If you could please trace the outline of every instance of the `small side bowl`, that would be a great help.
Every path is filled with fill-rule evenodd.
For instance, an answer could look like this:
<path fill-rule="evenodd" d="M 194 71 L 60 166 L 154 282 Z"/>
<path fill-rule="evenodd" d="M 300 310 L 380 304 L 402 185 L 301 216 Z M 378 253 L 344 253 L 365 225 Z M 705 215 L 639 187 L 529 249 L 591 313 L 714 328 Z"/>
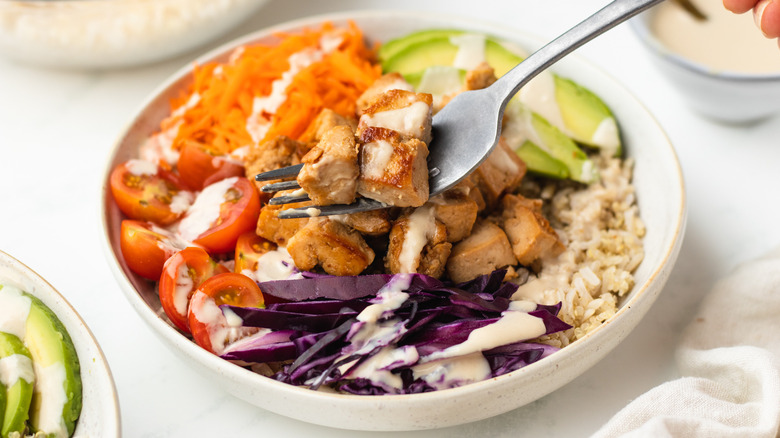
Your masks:
<path fill-rule="evenodd" d="M 715 121 L 733 124 L 748 124 L 757 122 L 780 112 L 780 73 L 772 74 L 748 74 L 725 71 L 717 71 L 672 52 L 661 43 L 650 30 L 650 23 L 658 9 L 654 8 L 628 21 L 632 28 L 649 53 L 654 64 L 683 97 L 689 106 L 695 111 Z"/>
<path fill-rule="evenodd" d="M 73 435 L 75 437 L 120 437 L 121 433 L 119 404 L 114 381 L 105 357 L 94 336 L 76 311 L 56 289 L 34 271 L 7 253 L 0 251 L 0 284 L 12 285 L 38 298 L 55 313 L 62 323 L 73 341 L 80 364 L 82 384 L 82 410 Z"/>

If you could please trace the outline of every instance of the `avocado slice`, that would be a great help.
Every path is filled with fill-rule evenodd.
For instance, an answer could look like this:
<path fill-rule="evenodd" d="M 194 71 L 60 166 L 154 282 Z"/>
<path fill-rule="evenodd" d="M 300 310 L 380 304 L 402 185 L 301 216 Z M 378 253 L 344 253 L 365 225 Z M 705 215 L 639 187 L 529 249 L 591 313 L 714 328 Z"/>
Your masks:
<path fill-rule="evenodd" d="M 558 160 L 552 157 L 545 151 L 531 141 L 526 140 L 515 152 L 526 164 L 528 170 L 534 173 L 559 179 L 565 179 L 569 177 L 569 171 L 565 164 Z"/>
<path fill-rule="evenodd" d="M 450 36 L 464 33 L 464 30 L 450 29 L 428 29 L 414 32 L 413 32 L 386 42 L 381 45 L 378 51 L 378 57 L 380 62 L 384 62 L 410 46 L 416 43 L 438 37 L 450 37 Z"/>
<path fill-rule="evenodd" d="M 30 424 L 33 432 L 42 432 L 48 435 L 61 436 L 71 436 L 82 408 L 82 386 L 79 360 L 73 343 L 65 328 L 55 314 L 39 299 L 26 293 L 32 302 L 25 326 L 24 341 L 32 357 L 38 382 L 35 386 L 31 403 Z"/>
<path fill-rule="evenodd" d="M 6 401 L 5 407 L 1 411 L 2 415 L 1 420 L 0 436 L 6 437 L 13 432 L 24 433 L 26 428 L 26 422 L 28 418 L 34 386 L 34 375 L 32 359 L 29 351 L 18 337 L 12 334 L 0 332 L 0 364 L 0 374 L 5 370 L 7 375 L 0 375 L 0 379 L 5 386 L 4 394 Z"/>
<path fill-rule="evenodd" d="M 591 91 L 569 79 L 563 78 L 553 74 L 554 98 L 561 115 L 560 124 L 555 126 L 578 143 L 602 149 L 613 155 L 621 154 L 620 139 L 615 118 L 605 103 Z M 421 77 L 426 69 L 432 66 L 452 66 L 455 61 L 459 48 L 451 39 L 452 36 L 464 35 L 464 31 L 432 30 L 417 32 L 408 36 L 409 40 L 402 38 L 388 42 L 393 46 L 388 52 L 392 55 L 381 59 L 384 72 L 400 72 L 412 85 L 417 77 Z M 500 77 L 523 60 L 521 56 L 496 39 L 488 36 L 485 40 L 484 55 L 486 61 L 494 68 L 496 75 Z M 529 102 L 532 110 L 543 112 L 541 108 L 534 108 L 535 103 Z"/>

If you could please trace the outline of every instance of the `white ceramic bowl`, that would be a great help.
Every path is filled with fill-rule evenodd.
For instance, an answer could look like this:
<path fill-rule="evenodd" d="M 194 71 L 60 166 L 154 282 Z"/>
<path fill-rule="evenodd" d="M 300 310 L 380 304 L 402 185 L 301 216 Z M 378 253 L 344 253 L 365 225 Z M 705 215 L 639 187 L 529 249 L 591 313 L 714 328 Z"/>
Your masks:
<path fill-rule="evenodd" d="M 153 285 L 128 271 L 119 250 L 119 229 L 122 216 L 112 201 L 108 184 L 108 175 L 114 166 L 136 155 L 140 141 L 155 131 L 169 109 L 168 100 L 189 81 L 190 66 L 183 68 L 153 93 L 121 135 L 105 171 L 103 202 L 104 245 L 116 278 L 129 301 L 140 315 L 184 361 L 201 372 L 205 378 L 216 381 L 230 393 L 264 409 L 305 421 L 333 427 L 366 430 L 407 430 L 445 427 L 491 417 L 531 402 L 566 384 L 600 360 L 636 326 L 659 294 L 672 268 L 682 241 L 686 211 L 682 175 L 674 150 L 663 130 L 635 98 L 607 75 L 579 59 L 570 56 L 554 67 L 561 75 L 575 78 L 601 96 L 612 109 L 622 127 L 627 153 L 636 160 L 635 181 L 641 214 L 647 226 L 644 260 L 636 272 L 636 285 L 622 303 L 615 317 L 587 336 L 545 359 L 507 375 L 457 388 L 421 394 L 389 396 L 360 396 L 323 393 L 281 383 L 255 374 L 206 352 L 181 334 L 161 317 L 160 304 Z M 310 18 L 281 25 L 249 35 L 203 56 L 198 61 L 224 60 L 235 46 L 269 39 L 275 31 L 292 31 L 328 20 L 338 25 L 351 18 L 372 41 L 383 41 L 420 29 L 436 27 L 472 29 L 500 36 L 529 48 L 539 47 L 539 41 L 519 32 L 489 23 L 477 24 L 473 20 L 397 12 L 356 12 Z"/>
<path fill-rule="evenodd" d="M 121 437 L 119 404 L 113 379 L 107 362 L 94 336 L 76 311 L 58 291 L 31 269 L 4 252 L 0 251 L 0 284 L 12 285 L 38 298 L 55 313 L 62 323 L 73 341 L 80 364 L 83 393 L 81 413 L 74 432 L 74 437 Z"/>
<path fill-rule="evenodd" d="M 669 50 L 650 32 L 650 24 L 657 9 L 653 8 L 630 20 L 632 28 L 647 50 L 654 64 L 670 83 L 677 90 L 692 109 L 705 116 L 716 121 L 737 124 L 745 124 L 754 123 L 766 118 L 780 113 L 780 73 L 770 74 L 750 74 L 716 70 L 688 59 Z"/>
<path fill-rule="evenodd" d="M 0 1 L 0 52 L 10 58 L 37 65 L 71 68 L 110 68 L 140 64 L 164 59 L 201 46 L 233 28 L 266 3 L 267 0 L 123 0 L 99 1 L 89 0 L 49 1 L 14 1 Z"/>

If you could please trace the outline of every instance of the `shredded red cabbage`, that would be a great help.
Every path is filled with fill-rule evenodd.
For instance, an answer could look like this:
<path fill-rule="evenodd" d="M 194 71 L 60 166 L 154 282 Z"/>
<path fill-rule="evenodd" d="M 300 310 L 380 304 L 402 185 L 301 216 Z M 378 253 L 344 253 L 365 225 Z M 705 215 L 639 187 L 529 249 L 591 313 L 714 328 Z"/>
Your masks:
<path fill-rule="evenodd" d="M 442 376 L 436 380 L 426 379 L 420 371 L 424 363 L 437 367 L 440 353 L 450 347 L 459 347 L 473 331 L 494 324 L 515 308 L 510 309 L 510 298 L 519 286 L 503 280 L 507 271 L 498 270 L 462 284 L 447 283 L 421 274 L 377 275 L 338 277 L 319 275 L 290 280 L 265 282 L 258 284 L 264 293 L 274 298 L 266 309 L 226 306 L 243 320 L 243 326 L 266 329 L 258 334 L 230 345 L 221 357 L 243 365 L 255 363 L 276 363 L 280 369 L 272 378 L 291 384 L 308 386 L 314 389 L 325 383 L 347 393 L 370 395 L 419 393 L 470 383 L 471 379 L 456 375 Z M 483 378 L 499 376 L 540 360 L 558 349 L 552 346 L 521 340 L 481 351 L 476 363 L 486 369 Z M 553 306 L 538 305 L 526 314 L 540 319 L 546 335 L 571 328 L 557 317 L 559 305 Z"/>

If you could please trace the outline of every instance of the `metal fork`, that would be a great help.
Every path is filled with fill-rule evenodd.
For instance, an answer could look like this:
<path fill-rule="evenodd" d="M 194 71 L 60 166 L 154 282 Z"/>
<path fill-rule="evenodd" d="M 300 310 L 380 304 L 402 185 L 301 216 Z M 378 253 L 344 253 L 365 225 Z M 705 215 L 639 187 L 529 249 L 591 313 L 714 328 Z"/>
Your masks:
<path fill-rule="evenodd" d="M 499 140 L 503 114 L 508 101 L 531 79 L 574 50 L 599 35 L 637 14 L 664 0 L 615 0 L 532 54 L 489 87 L 483 89 L 460 93 L 433 117 L 433 141 L 428 146 L 429 188 L 430 196 L 435 196 L 453 187 L 476 169 L 488 156 Z M 278 218 L 296 218 L 326 215 L 346 214 L 389 207 L 389 205 L 367 198 L 359 198 L 356 202 L 348 205 L 337 205 L 304 207 L 282 210 L 278 213 Z M 255 180 L 263 181 L 287 178 L 297 175 L 303 165 L 297 165 L 259 174 Z M 263 186 L 262 191 L 267 192 L 301 188 L 294 180 Z M 307 195 L 276 197 L 270 201 L 273 205 L 309 200 Z"/>

